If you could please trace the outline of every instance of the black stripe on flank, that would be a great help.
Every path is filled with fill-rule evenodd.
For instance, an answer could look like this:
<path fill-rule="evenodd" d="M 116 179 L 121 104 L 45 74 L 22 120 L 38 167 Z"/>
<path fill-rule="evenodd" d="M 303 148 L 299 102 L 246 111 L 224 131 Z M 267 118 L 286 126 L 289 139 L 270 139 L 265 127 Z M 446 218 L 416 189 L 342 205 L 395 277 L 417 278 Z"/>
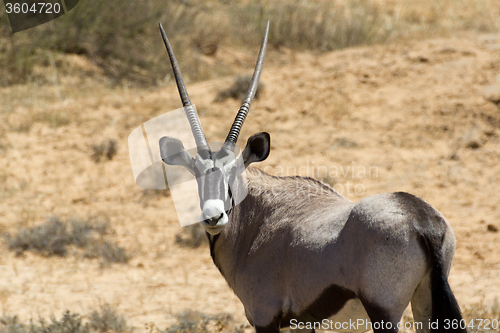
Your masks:
<path fill-rule="evenodd" d="M 398 329 L 397 325 L 401 317 L 396 319 L 393 314 L 389 311 L 378 305 L 367 301 L 361 296 L 361 301 L 368 315 L 373 326 L 373 333 L 397 333 Z"/>
<path fill-rule="evenodd" d="M 281 327 L 290 327 L 290 320 L 295 319 L 300 322 L 319 322 L 332 316 L 339 312 L 345 305 L 348 300 L 356 298 L 356 294 L 352 291 L 336 285 L 331 285 L 322 292 L 320 296 L 303 311 L 298 315 L 290 313 L 284 316 L 281 322 Z"/>
<path fill-rule="evenodd" d="M 274 321 L 272 323 L 265 327 L 257 326 L 255 327 L 256 333 L 278 333 L 280 332 L 280 328 L 278 322 Z"/>

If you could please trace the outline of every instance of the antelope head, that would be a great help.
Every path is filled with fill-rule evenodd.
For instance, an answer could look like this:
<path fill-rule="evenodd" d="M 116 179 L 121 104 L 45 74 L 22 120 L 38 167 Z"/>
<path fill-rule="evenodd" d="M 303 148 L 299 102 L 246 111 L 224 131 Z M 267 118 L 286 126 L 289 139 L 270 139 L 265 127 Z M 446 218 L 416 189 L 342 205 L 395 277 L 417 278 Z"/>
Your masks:
<path fill-rule="evenodd" d="M 178 165 L 185 168 L 197 178 L 200 207 L 202 212 L 201 223 L 209 234 L 215 235 L 221 232 L 223 227 L 228 221 L 228 215 L 233 206 L 233 194 L 231 189 L 239 174 L 251 163 L 263 161 L 268 157 L 270 149 L 270 135 L 264 132 L 255 134 L 249 138 L 240 158 L 236 158 L 235 149 L 240 130 L 249 111 L 251 103 L 255 95 L 263 65 L 268 37 L 269 23 L 268 21 L 262 42 L 257 62 L 249 88 L 223 145 L 218 151 L 212 151 L 206 139 L 197 114 L 190 100 L 175 56 L 161 23 L 160 29 L 171 63 L 179 92 L 197 147 L 197 153 L 194 158 L 187 152 L 180 140 L 172 137 L 162 137 L 159 142 L 161 158 L 167 165 Z"/>

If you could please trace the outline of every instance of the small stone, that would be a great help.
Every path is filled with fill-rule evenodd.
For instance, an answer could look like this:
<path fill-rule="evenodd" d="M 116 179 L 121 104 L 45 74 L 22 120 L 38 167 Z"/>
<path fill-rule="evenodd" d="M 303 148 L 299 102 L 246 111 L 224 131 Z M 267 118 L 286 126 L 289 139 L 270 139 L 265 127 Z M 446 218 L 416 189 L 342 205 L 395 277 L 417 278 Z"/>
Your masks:
<path fill-rule="evenodd" d="M 487 226 L 487 230 L 491 232 L 497 232 L 499 231 L 498 227 L 492 224 L 488 224 Z"/>
<path fill-rule="evenodd" d="M 472 149 L 478 149 L 480 146 L 479 142 L 473 140 L 469 142 L 468 142 L 466 146 L 467 148 Z"/>

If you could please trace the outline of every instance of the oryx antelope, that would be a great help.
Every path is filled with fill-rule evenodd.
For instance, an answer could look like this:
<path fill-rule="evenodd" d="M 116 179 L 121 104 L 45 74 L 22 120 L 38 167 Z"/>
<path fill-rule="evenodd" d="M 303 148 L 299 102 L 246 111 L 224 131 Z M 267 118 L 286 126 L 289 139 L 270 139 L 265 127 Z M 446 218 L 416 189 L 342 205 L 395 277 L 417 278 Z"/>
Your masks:
<path fill-rule="evenodd" d="M 452 331 L 450 323 L 460 321 L 461 313 L 447 280 L 455 249 L 455 238 L 451 226 L 439 212 L 420 198 L 404 192 L 375 195 L 353 203 L 328 186 L 311 178 L 295 177 L 276 177 L 249 167 L 245 174 L 248 193 L 243 201 L 235 205 L 232 190 L 239 173 L 234 151 L 240 130 L 249 110 L 263 66 L 269 28 L 268 22 L 250 87 L 222 148 L 217 151 L 211 151 L 189 98 L 174 53 L 161 25 L 160 30 L 170 58 L 179 91 L 197 146 L 197 155 L 193 159 L 177 138 L 164 137 L 159 140 L 161 157 L 165 164 L 183 166 L 197 177 L 203 226 L 208 234 L 213 261 L 243 304 L 247 318 L 257 332 L 275 332 L 288 328 L 310 331 L 327 327 L 317 325 L 328 323 L 333 330 L 366 331 L 371 327 L 351 325 L 354 320 L 370 319 L 375 332 L 397 332 L 399 320 L 410 301 L 419 332 Z M 270 137 L 268 133 L 259 133 L 250 137 L 242 154 L 241 169 L 267 158 L 270 150 Z"/>

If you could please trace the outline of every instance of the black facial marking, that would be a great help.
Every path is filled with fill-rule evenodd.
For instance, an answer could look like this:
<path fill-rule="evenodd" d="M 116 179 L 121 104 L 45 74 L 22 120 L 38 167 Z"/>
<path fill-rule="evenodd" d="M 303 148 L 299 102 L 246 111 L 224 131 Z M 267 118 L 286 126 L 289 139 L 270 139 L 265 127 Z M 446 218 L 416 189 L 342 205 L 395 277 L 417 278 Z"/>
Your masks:
<path fill-rule="evenodd" d="M 227 215 L 229 219 L 229 217 L 232 211 L 234 206 L 235 206 L 235 202 L 232 193 L 230 185 L 228 188 L 228 197 L 231 202 L 230 208 L 226 211 L 226 215 Z"/>
<path fill-rule="evenodd" d="M 215 264 L 215 261 L 214 256 L 215 258 L 214 249 L 215 243 L 219 237 L 219 234 L 215 235 L 210 235 L 207 231 L 206 234 L 207 235 L 210 247 L 210 254 L 214 261 Z M 216 265 L 217 267 L 217 264 Z"/>

